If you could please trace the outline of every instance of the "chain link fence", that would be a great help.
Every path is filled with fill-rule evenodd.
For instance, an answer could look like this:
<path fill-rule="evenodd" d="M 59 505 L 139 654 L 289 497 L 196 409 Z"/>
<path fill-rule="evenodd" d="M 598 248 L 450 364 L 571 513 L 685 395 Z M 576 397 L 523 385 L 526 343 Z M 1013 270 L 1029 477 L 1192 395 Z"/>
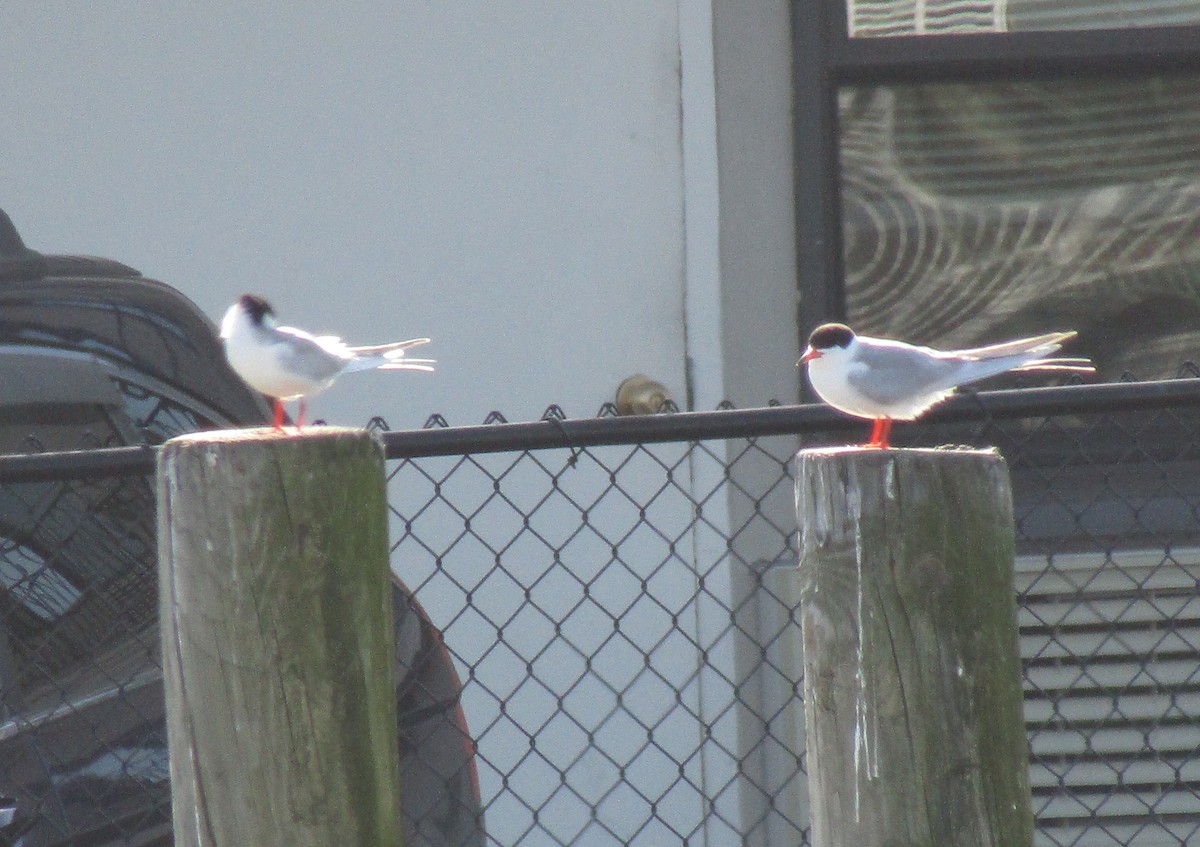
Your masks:
<path fill-rule="evenodd" d="M 796 448 L 863 438 L 862 427 L 813 406 L 754 410 L 566 420 L 554 409 L 543 423 L 466 427 L 386 434 L 394 570 L 431 621 L 401 669 L 421 696 L 401 723 L 421 827 L 414 843 L 525 845 L 795 845 L 808 843 L 792 462 Z M 1200 838 L 1200 379 L 1020 390 L 959 397 L 929 422 L 896 427 L 898 445 L 997 444 L 1012 471 L 1018 540 L 1017 578 L 1034 808 L 1040 845 L 1186 845 Z M 102 468 L 53 455 L 0 459 L 0 789 L 16 812 L 0 833 L 0 844 L 169 844 L 169 794 L 154 612 L 153 504 L 146 457 L 133 451 Z M 458 732 L 457 707 L 466 715 L 481 794 L 478 804 L 460 784 L 473 763 L 421 745 L 426 734 Z M 462 684 L 432 690 L 410 670 L 445 648 Z M 462 824 L 482 810 L 482 828 Z"/>

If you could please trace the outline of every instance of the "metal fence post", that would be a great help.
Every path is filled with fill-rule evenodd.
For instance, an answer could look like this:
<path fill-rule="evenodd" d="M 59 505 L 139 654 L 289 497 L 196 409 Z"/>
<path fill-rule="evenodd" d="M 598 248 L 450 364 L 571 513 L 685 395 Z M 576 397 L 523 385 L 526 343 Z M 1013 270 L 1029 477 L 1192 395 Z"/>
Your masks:
<path fill-rule="evenodd" d="M 400 844 L 395 663 L 382 448 L 378 439 L 363 431 L 319 428 L 297 436 L 277 437 L 260 430 L 191 434 L 166 443 L 158 464 L 160 609 L 176 845 L 332 845 L 351 847 Z"/>
<path fill-rule="evenodd" d="M 812 840 L 815 847 L 872 847 L 898 844 L 945 847 L 1028 847 L 1032 840 L 1032 819 L 1012 571 L 1014 540 L 1010 485 L 1005 463 L 996 451 L 841 449 L 801 451 L 797 468 L 797 506 L 801 535 L 800 579 Z"/>

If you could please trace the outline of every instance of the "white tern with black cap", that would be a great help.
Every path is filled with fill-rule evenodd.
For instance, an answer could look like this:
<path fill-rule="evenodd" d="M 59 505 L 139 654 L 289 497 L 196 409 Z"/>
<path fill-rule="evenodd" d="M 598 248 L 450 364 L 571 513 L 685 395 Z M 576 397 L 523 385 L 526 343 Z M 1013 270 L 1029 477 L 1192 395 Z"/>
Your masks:
<path fill-rule="evenodd" d="M 951 395 L 957 387 L 1010 371 L 1051 371 L 1094 374 L 1093 362 L 1085 358 L 1048 358 L 1077 333 L 1057 332 L 971 349 L 944 351 L 895 340 L 860 336 L 844 324 L 831 323 L 818 326 L 810 335 L 807 347 L 797 365 L 806 365 L 813 388 L 825 403 L 847 414 L 875 421 L 871 439 L 865 446 L 888 448 L 892 420 L 913 420 Z"/>
<path fill-rule="evenodd" d="M 284 401 L 300 400 L 297 430 L 303 423 L 306 399 L 328 388 L 343 373 L 375 369 L 433 371 L 433 359 L 408 358 L 407 350 L 428 343 L 430 338 L 417 338 L 385 344 L 365 346 L 350 346 L 337 336 L 315 336 L 301 329 L 277 325 L 274 311 L 264 298 L 246 293 L 227 311 L 222 321 L 220 333 L 228 362 L 236 373 L 252 388 L 274 399 L 274 428 L 282 431 Z"/>

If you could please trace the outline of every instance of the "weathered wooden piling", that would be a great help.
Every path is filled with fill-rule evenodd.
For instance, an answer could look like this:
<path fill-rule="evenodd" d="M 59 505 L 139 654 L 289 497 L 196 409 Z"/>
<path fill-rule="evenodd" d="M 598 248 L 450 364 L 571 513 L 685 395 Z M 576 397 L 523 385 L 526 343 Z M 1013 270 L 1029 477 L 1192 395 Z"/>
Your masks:
<path fill-rule="evenodd" d="M 358 430 L 320 428 L 285 437 L 261 430 L 202 433 L 176 438 L 163 446 L 158 471 L 160 610 L 176 846 L 221 845 L 356 847 L 400 844 L 395 664 L 382 447 L 377 438 Z"/>
<path fill-rule="evenodd" d="M 802 450 L 797 459 L 797 506 L 801 538 L 800 566 L 805 705 L 812 840 L 815 847 L 1028 847 L 1032 841 L 1032 817 L 1013 582 L 1014 534 L 1009 477 L 1004 461 L 996 451 L 873 449 Z"/>

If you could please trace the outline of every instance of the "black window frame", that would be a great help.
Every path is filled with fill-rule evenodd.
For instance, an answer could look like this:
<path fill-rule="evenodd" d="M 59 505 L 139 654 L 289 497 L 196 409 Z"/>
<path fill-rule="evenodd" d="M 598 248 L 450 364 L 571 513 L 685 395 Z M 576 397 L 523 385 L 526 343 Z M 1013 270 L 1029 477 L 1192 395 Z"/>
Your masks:
<path fill-rule="evenodd" d="M 1200 26 L 1155 26 L 1102 29 L 849 37 L 847 0 L 792 0 L 794 178 L 800 346 L 815 325 L 846 319 L 843 248 L 838 91 L 847 86 L 948 82 L 994 82 L 1163 75 L 1200 72 Z"/>

